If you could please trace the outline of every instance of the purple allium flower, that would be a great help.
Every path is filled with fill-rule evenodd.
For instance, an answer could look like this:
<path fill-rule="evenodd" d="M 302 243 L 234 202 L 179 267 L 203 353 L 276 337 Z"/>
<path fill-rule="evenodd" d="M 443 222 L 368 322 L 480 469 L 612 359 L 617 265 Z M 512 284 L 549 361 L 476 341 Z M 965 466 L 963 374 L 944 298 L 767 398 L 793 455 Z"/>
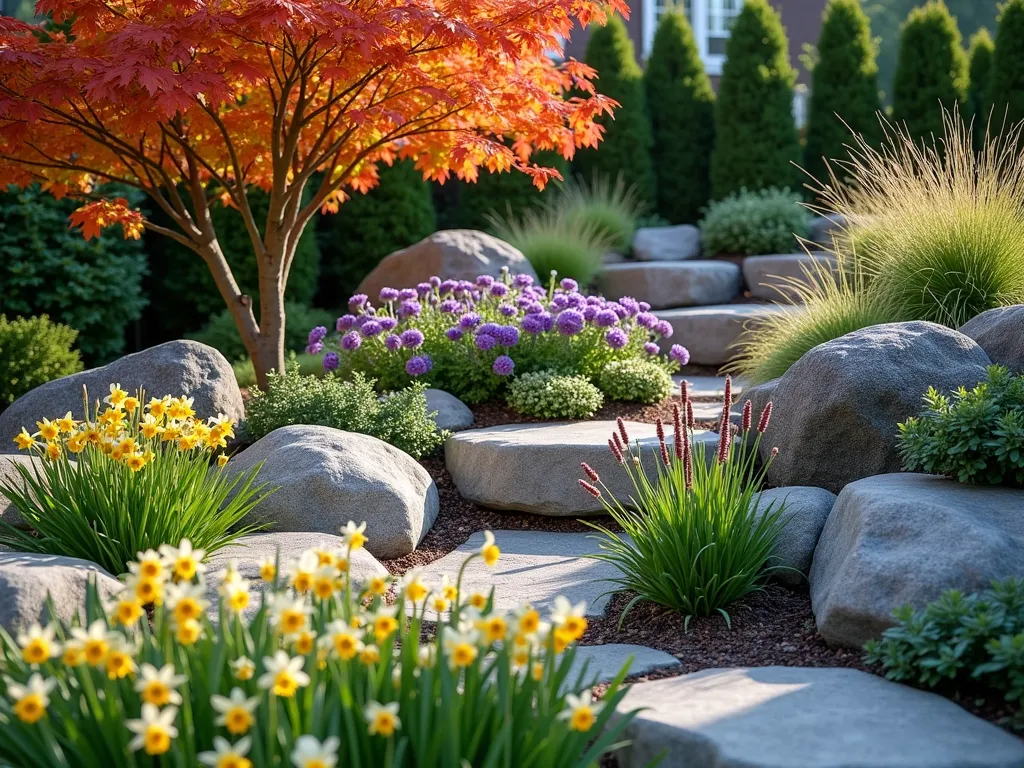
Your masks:
<path fill-rule="evenodd" d="M 478 327 L 476 332 L 491 335 L 497 337 L 501 326 L 495 323 L 489 322 Z"/>
<path fill-rule="evenodd" d="M 656 316 L 648 312 L 640 312 L 636 317 L 637 324 L 644 328 L 652 329 L 658 321 Z"/>
<path fill-rule="evenodd" d="M 434 287 L 428 282 L 422 282 L 417 284 L 416 288 L 416 292 L 419 297 L 423 297 L 431 293 Z"/>
<path fill-rule="evenodd" d="M 336 330 L 339 332 L 343 332 L 352 328 L 356 323 L 356 317 L 351 314 L 346 314 L 336 319 Z"/>
<path fill-rule="evenodd" d="M 583 307 L 587 305 L 586 299 L 582 294 L 574 292 L 566 294 L 569 307 L 578 308 Z"/>
<path fill-rule="evenodd" d="M 522 320 L 521 325 L 524 332 L 534 335 L 545 332 L 544 323 L 539 314 L 526 314 Z"/>
<path fill-rule="evenodd" d="M 460 311 L 462 306 L 461 303 L 454 299 L 447 299 L 442 301 L 439 308 L 442 313 L 454 314 Z"/>
<path fill-rule="evenodd" d="M 322 341 L 318 341 L 308 344 L 305 350 L 307 354 L 315 355 L 320 354 L 323 350 L 324 346 Z"/>
<path fill-rule="evenodd" d="M 613 328 L 607 332 L 605 338 L 607 343 L 614 349 L 620 349 L 627 345 L 629 338 L 627 334 L 620 328 Z"/>
<path fill-rule="evenodd" d="M 577 334 L 583 329 L 585 321 L 584 314 L 574 309 L 567 309 L 558 314 L 555 324 L 559 332 L 563 335 L 571 336 Z"/>
<path fill-rule="evenodd" d="M 410 358 L 407 362 L 405 368 L 407 374 L 414 377 L 428 373 L 432 367 L 432 359 L 427 355 L 419 355 Z"/>
<path fill-rule="evenodd" d="M 499 307 L 499 312 L 505 317 L 511 317 L 516 315 L 518 311 L 516 307 L 510 304 L 506 303 L 502 303 Z"/>
<path fill-rule="evenodd" d="M 526 314 L 536 314 L 543 313 L 545 309 L 542 303 L 536 301 L 532 301 L 526 308 Z"/>
<path fill-rule="evenodd" d="M 557 310 L 562 310 L 569 306 L 569 298 L 564 294 L 556 294 L 551 301 L 551 306 Z"/>
<path fill-rule="evenodd" d="M 415 349 L 422 345 L 424 341 L 424 335 L 419 329 L 411 328 L 402 332 L 400 337 L 402 345 L 406 347 L 406 348 Z"/>
<path fill-rule="evenodd" d="M 520 336 L 518 328 L 510 325 L 508 326 L 499 326 L 495 335 L 500 345 L 504 347 L 510 347 L 514 346 L 518 343 Z"/>
<path fill-rule="evenodd" d="M 476 285 L 483 288 L 488 288 L 495 282 L 493 276 L 489 275 L 481 275 L 476 278 Z"/>
<path fill-rule="evenodd" d="M 493 372 L 500 376 L 507 376 L 513 373 L 515 365 L 513 360 L 508 355 L 501 355 L 495 359 L 492 368 Z"/>
<path fill-rule="evenodd" d="M 368 296 L 365 294 L 356 294 L 349 298 L 348 305 L 349 307 L 354 309 L 365 305 L 368 300 Z"/>
<path fill-rule="evenodd" d="M 361 344 L 361 337 L 357 331 L 350 331 L 344 335 L 341 340 L 341 347 L 347 351 L 353 351 L 359 348 Z"/>
<path fill-rule="evenodd" d="M 656 322 L 652 330 L 656 333 L 659 334 L 665 338 L 668 338 L 672 336 L 674 330 L 672 326 L 668 321 L 662 320 Z"/>
<path fill-rule="evenodd" d="M 640 312 L 647 312 L 651 310 L 651 306 L 648 302 L 642 301 L 638 304 Z"/>
<path fill-rule="evenodd" d="M 526 274 L 517 274 L 513 279 L 513 283 L 516 287 L 523 288 L 531 286 L 533 283 L 533 277 Z"/>
<path fill-rule="evenodd" d="M 401 303 L 398 310 L 399 317 L 414 317 L 419 316 L 422 310 L 421 304 L 414 299 L 404 299 Z"/>
<path fill-rule="evenodd" d="M 491 296 L 498 297 L 505 297 L 508 293 L 508 287 L 502 283 L 496 282 L 490 286 L 489 292 Z"/>
<path fill-rule="evenodd" d="M 607 308 L 614 312 L 618 319 L 624 320 L 630 316 L 629 312 L 622 304 L 615 302 L 608 302 Z"/>
<path fill-rule="evenodd" d="M 669 357 L 681 365 L 685 366 L 689 362 L 690 354 L 686 348 L 678 344 L 675 344 L 670 347 Z"/>
<path fill-rule="evenodd" d="M 543 330 L 546 332 L 551 330 L 554 326 L 554 319 L 553 315 L 547 312 L 543 312 L 537 315 L 543 324 Z"/>
<path fill-rule="evenodd" d="M 373 306 L 367 305 L 363 308 L 363 315 L 376 316 L 377 310 Z"/>
<path fill-rule="evenodd" d="M 626 296 L 618 299 L 618 303 L 627 310 L 630 316 L 635 316 L 640 310 L 640 305 L 634 298 Z"/>
<path fill-rule="evenodd" d="M 323 369 L 328 372 L 336 370 L 339 366 L 340 362 L 340 356 L 335 352 L 332 351 L 325 354 L 322 361 Z"/>
<path fill-rule="evenodd" d="M 393 334 L 389 334 L 385 339 L 385 345 L 390 351 L 395 351 L 401 348 L 402 344 L 401 338 L 397 335 Z"/>
<path fill-rule="evenodd" d="M 452 327 L 446 330 L 446 337 L 451 341 L 455 342 L 460 340 L 463 335 L 463 331 L 458 327 Z"/>
<path fill-rule="evenodd" d="M 560 287 L 565 291 L 569 292 L 573 292 L 578 291 L 579 286 L 577 282 L 570 278 L 563 278 L 560 282 Z"/>
<path fill-rule="evenodd" d="M 470 312 L 461 316 L 459 320 L 459 326 L 465 330 L 470 330 L 480 323 L 480 316 L 476 313 Z"/>
<path fill-rule="evenodd" d="M 659 354 L 659 348 L 657 344 L 652 342 L 646 342 L 643 347 L 646 353 L 653 356 Z"/>
<path fill-rule="evenodd" d="M 586 303 L 589 305 L 602 305 L 605 303 L 604 299 L 598 296 L 586 296 Z"/>
<path fill-rule="evenodd" d="M 439 284 L 439 289 L 442 294 L 446 294 L 452 292 L 458 288 L 458 282 L 454 280 L 444 280 Z"/>
<path fill-rule="evenodd" d="M 586 321 L 589 322 L 593 321 L 600 310 L 596 305 L 591 304 L 587 304 L 583 310 L 583 314 Z"/>
<path fill-rule="evenodd" d="M 438 276 L 434 275 L 429 278 L 429 283 L 433 288 L 437 288 L 441 286 L 442 282 Z"/>
<path fill-rule="evenodd" d="M 492 335 L 484 333 L 478 333 L 475 337 L 474 341 L 477 348 L 482 351 L 486 351 L 491 349 L 497 345 L 497 339 Z"/>
<path fill-rule="evenodd" d="M 614 310 L 606 308 L 597 311 L 594 317 L 595 324 L 600 327 L 611 327 L 617 324 L 619 318 Z"/>
<path fill-rule="evenodd" d="M 327 328 L 323 326 L 317 326 L 310 330 L 308 337 L 308 343 L 311 345 L 323 341 L 327 334 Z"/>
<path fill-rule="evenodd" d="M 360 329 L 364 337 L 372 337 L 382 332 L 383 328 L 380 323 L 375 320 L 369 320 L 363 323 Z"/>
<path fill-rule="evenodd" d="M 399 291 L 393 288 L 385 287 L 380 290 L 379 299 L 382 302 L 389 302 L 397 300 L 399 296 Z"/>
<path fill-rule="evenodd" d="M 399 298 L 403 300 L 407 300 L 416 299 L 418 295 L 416 288 L 404 288 L 399 291 Z"/>
<path fill-rule="evenodd" d="M 398 321 L 395 317 L 386 316 L 385 317 L 381 317 L 378 321 L 382 328 L 386 331 L 390 331 L 394 329 L 398 325 Z"/>

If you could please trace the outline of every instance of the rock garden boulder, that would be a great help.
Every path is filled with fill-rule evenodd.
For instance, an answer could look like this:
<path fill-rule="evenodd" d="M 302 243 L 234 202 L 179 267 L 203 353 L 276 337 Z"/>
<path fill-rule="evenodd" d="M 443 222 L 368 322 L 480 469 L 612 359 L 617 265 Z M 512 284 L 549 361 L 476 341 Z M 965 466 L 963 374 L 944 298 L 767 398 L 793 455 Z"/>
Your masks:
<path fill-rule="evenodd" d="M 923 395 L 931 385 L 947 393 L 961 386 L 971 387 L 984 378 L 989 358 L 971 338 L 938 324 L 917 321 L 871 326 L 814 347 L 774 383 L 772 420 L 761 449 L 764 458 L 774 445 L 781 449 L 768 472 L 768 481 L 773 486 L 810 485 L 838 492 L 848 483 L 866 476 L 898 471 L 903 467 L 896 448 L 897 424 L 920 412 Z"/>
<path fill-rule="evenodd" d="M 700 231 L 696 226 L 684 224 L 683 225 L 639 228 L 634 235 L 633 246 L 633 256 L 640 261 L 678 261 L 698 258 L 700 254 Z"/>
<path fill-rule="evenodd" d="M 759 493 L 757 502 L 759 511 L 776 510 L 782 505 L 782 518 L 788 521 L 776 541 L 773 564 L 792 569 L 778 571 L 774 577 L 779 582 L 793 586 L 804 586 L 807 582 L 805 577 L 810 571 L 813 555 L 823 528 L 836 500 L 836 495 L 825 489 L 805 486 L 794 486 L 767 490 Z"/>
<path fill-rule="evenodd" d="M 720 304 L 731 300 L 739 294 L 741 286 L 740 268 L 733 263 L 724 261 L 702 260 L 698 261 L 639 263 L 635 262 L 606 266 L 601 274 L 600 280 L 602 292 L 607 298 L 615 300 L 625 296 L 648 302 L 654 309 L 700 305 Z"/>
<path fill-rule="evenodd" d="M 913 474 L 889 474 L 862 479 L 847 486 L 839 496 L 818 541 L 809 578 L 812 606 L 819 632 L 829 644 L 859 647 L 895 623 L 891 612 L 906 603 L 920 609 L 952 587 L 970 593 L 986 589 L 994 579 L 1024 578 L 1024 491 L 1000 487 L 963 485 L 937 476 Z"/>
<path fill-rule="evenodd" d="M 17 468 L 19 465 L 25 467 L 34 476 L 41 472 L 40 468 L 44 460 L 37 455 L 22 452 L 17 454 L 0 455 L 0 480 L 4 485 L 11 484 L 18 488 L 24 488 L 24 479 L 21 473 Z M 24 523 L 21 513 L 6 496 L 0 493 L 0 520 L 12 525 L 20 525 Z M 75 463 L 72 459 L 70 463 L 72 467 Z"/>
<path fill-rule="evenodd" d="M 792 308 L 768 304 L 729 304 L 671 309 L 655 312 L 659 319 L 668 321 L 673 328 L 673 337 L 660 339 L 661 350 L 666 353 L 673 343 L 682 343 L 690 352 L 690 364 L 716 366 L 729 362 L 736 356 L 735 343 L 746 327 L 755 327 L 758 322 L 771 315 L 792 311 Z"/>
<path fill-rule="evenodd" d="M 846 218 L 841 214 L 834 213 L 826 215 L 820 216 L 815 216 L 811 219 L 809 229 L 809 239 L 813 242 L 827 247 L 832 245 L 832 236 L 841 232 L 846 226 Z"/>
<path fill-rule="evenodd" d="M 1005 768 L 1024 766 L 1024 742 L 936 694 L 906 687 L 858 670 L 829 668 L 762 667 L 756 668 L 710 669 L 691 674 L 633 685 L 618 706 L 618 714 L 644 707 L 622 735 L 631 744 L 616 754 L 620 768 L 642 768 L 663 754 L 659 768 L 710 766 L 719 768 Z"/>
<path fill-rule="evenodd" d="M 799 292 L 793 287 L 794 281 L 803 285 L 813 285 L 817 270 L 828 270 L 834 268 L 835 260 L 826 253 L 795 253 L 791 254 L 763 255 L 746 257 L 743 261 L 743 274 L 745 283 L 752 297 L 765 300 L 791 302 L 799 300 Z"/>
<path fill-rule="evenodd" d="M 611 454 L 607 444 L 615 428 L 613 420 L 573 423 L 518 424 L 463 431 L 451 437 L 445 444 L 445 463 L 463 498 L 493 509 L 521 511 L 550 516 L 574 516 L 604 513 L 602 503 L 579 487 L 578 479 L 584 477 L 579 463 L 586 462 L 598 472 L 604 482 L 623 503 L 634 492 L 628 476 Z M 649 465 L 645 465 L 650 476 L 654 474 L 658 442 L 654 425 L 628 422 L 627 428 L 631 441 L 638 439 Z M 707 433 L 697 436 L 698 443 L 715 442 L 717 436 Z"/>
<path fill-rule="evenodd" d="M 348 521 L 367 521 L 368 551 L 378 558 L 396 558 L 412 552 L 433 524 L 439 509 L 437 488 L 427 471 L 407 454 L 391 445 L 374 437 L 321 426 L 292 425 L 280 428 L 265 436 L 229 461 L 224 471 L 245 471 L 263 463 L 256 481 L 276 490 L 256 507 L 250 520 L 268 523 L 271 530 L 335 534 Z"/>
<path fill-rule="evenodd" d="M 993 363 L 1004 366 L 1016 373 L 1024 373 L 1024 304 L 994 308 L 980 314 L 960 328 L 960 332 L 976 341 L 987 354 Z"/>
<path fill-rule="evenodd" d="M 87 387 L 91 404 L 108 396 L 110 383 L 119 383 L 129 394 L 140 388 L 144 389 L 147 397 L 167 395 L 192 397 L 196 414 L 204 418 L 224 413 L 237 422 L 244 417 L 244 409 L 241 395 L 229 362 L 215 349 L 195 341 L 182 340 L 168 342 L 121 358 L 109 364 L 51 381 L 26 393 L 0 414 L 0 451 L 13 450 L 12 437 L 24 426 L 33 431 L 35 423 L 44 417 L 53 418 L 71 411 L 75 418 L 83 418 L 83 386 Z"/>
<path fill-rule="evenodd" d="M 120 591 L 122 584 L 97 564 L 82 559 L 41 554 L 0 551 L 0 627 L 12 631 L 37 623 L 46 623 L 51 618 L 46 609 L 47 595 L 52 598 L 58 620 L 68 622 L 78 613 L 84 610 L 89 579 L 95 577 L 100 598 L 107 600 Z"/>
<path fill-rule="evenodd" d="M 442 230 L 434 233 L 415 244 L 386 256 L 359 285 L 358 292 L 368 295 L 372 303 L 377 304 L 380 290 L 385 287 L 402 288 L 413 287 L 435 275 L 442 279 L 473 280 L 481 274 L 499 276 L 503 267 L 507 267 L 511 273 L 537 276 L 531 264 L 521 252 L 509 244 L 489 234 L 474 230 Z"/>
<path fill-rule="evenodd" d="M 425 392 L 428 413 L 436 412 L 434 420 L 438 430 L 458 431 L 472 427 L 474 416 L 471 410 L 458 398 L 442 390 L 427 388 Z"/>

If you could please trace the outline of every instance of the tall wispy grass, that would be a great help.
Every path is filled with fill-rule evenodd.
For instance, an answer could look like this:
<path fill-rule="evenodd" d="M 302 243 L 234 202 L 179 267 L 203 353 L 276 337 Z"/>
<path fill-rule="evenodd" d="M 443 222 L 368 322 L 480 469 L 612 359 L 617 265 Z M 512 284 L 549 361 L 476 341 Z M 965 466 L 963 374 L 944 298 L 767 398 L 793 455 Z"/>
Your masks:
<path fill-rule="evenodd" d="M 646 213 L 647 207 L 638 194 L 634 186 L 627 186 L 620 176 L 613 181 L 605 176 L 598 175 L 589 181 L 579 177 L 567 182 L 559 189 L 559 193 L 547 204 L 549 209 L 556 212 L 573 225 L 593 229 L 609 240 L 609 250 L 627 254 L 632 246 L 638 219 Z"/>

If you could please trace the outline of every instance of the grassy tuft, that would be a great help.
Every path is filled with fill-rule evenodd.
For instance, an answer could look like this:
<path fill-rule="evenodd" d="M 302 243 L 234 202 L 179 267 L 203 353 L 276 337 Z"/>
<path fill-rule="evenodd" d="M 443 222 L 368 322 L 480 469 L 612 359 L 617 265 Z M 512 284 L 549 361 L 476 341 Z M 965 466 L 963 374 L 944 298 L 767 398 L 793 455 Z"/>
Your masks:
<path fill-rule="evenodd" d="M 594 230 L 608 240 L 610 250 L 622 253 L 630 252 L 639 217 L 647 212 L 647 207 L 637 194 L 635 187 L 626 185 L 620 176 L 613 184 L 607 177 L 597 176 L 588 182 L 578 178 L 563 185 L 558 196 L 549 203 L 549 209 L 555 211 L 572 225 Z"/>

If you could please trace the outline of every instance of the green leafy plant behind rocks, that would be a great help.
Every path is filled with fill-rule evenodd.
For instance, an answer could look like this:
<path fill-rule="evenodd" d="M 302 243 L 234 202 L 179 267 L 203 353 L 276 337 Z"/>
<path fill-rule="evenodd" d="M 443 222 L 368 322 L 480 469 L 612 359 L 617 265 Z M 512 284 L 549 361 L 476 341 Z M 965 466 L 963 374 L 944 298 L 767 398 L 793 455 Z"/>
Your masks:
<path fill-rule="evenodd" d="M 611 400 L 650 403 L 659 403 L 672 393 L 673 384 L 671 376 L 666 367 L 653 360 L 641 360 L 610 361 L 600 372 L 597 377 L 597 383 L 600 390 Z"/>
<path fill-rule="evenodd" d="M 322 377 L 300 374 L 296 364 L 284 374 L 271 374 L 267 392 L 252 389 L 252 397 L 246 408 L 246 432 L 251 439 L 258 439 L 281 427 L 297 424 L 322 426 L 369 435 L 385 441 L 416 458 L 431 453 L 443 443 L 446 435 L 438 431 L 427 406 L 423 383 L 416 382 L 403 389 L 381 395 L 374 390 L 374 382 L 356 372 L 347 382 L 330 375 Z"/>
<path fill-rule="evenodd" d="M 1013 376 L 1005 367 L 991 366 L 986 380 L 970 390 L 962 388 L 949 397 L 931 387 L 924 396 L 924 408 L 921 414 L 899 425 L 899 448 L 906 470 L 945 475 L 962 483 L 1001 484 L 1024 488 L 1024 375 Z"/>
<path fill-rule="evenodd" d="M 992 111 L 992 122 L 995 127 L 1012 126 L 1024 121 L 1024 0 L 1010 0 L 1003 5 L 999 17 L 989 79 L 987 105 Z"/>
<path fill-rule="evenodd" d="M 509 386 L 508 403 L 511 408 L 525 415 L 548 419 L 590 419 L 604 403 L 601 391 L 585 377 L 577 375 L 565 375 L 552 370 L 519 375 Z"/>
<path fill-rule="evenodd" d="M 83 368 L 79 353 L 73 347 L 78 333 L 68 326 L 51 322 L 48 316 L 9 319 L 0 313 L 0 412 L 25 393 L 49 381 L 78 372 Z"/>
<path fill-rule="evenodd" d="M 224 309 L 211 316 L 207 323 L 197 331 L 186 334 L 186 337 L 206 344 L 218 350 L 230 361 L 238 361 L 248 359 L 248 355 L 229 310 Z M 309 328 L 329 324 L 333 322 L 334 314 L 326 310 L 316 309 L 290 301 L 285 301 L 286 324 L 285 333 L 285 352 L 299 352 L 306 347 Z"/>
<path fill-rule="evenodd" d="M 711 204 L 700 223 L 702 247 L 706 255 L 727 254 L 749 255 L 798 252 L 800 247 L 798 238 L 805 238 L 809 235 L 810 214 L 802 204 L 799 196 L 788 189 L 766 189 L 755 191 L 743 189 Z"/>
<path fill-rule="evenodd" d="M 884 632 L 879 640 L 870 641 L 866 646 L 867 662 L 881 666 L 888 679 L 920 687 L 975 694 L 987 691 L 995 692 L 1018 709 L 1024 697 L 1024 579 L 1007 579 L 978 594 L 966 594 L 957 590 L 947 590 L 939 599 L 916 611 L 907 604 L 893 613 L 898 623 Z"/>
<path fill-rule="evenodd" d="M 749 400 L 745 406 L 739 431 L 733 438 L 728 415 L 732 382 L 727 379 L 721 435 L 712 458 L 695 442 L 691 406 L 684 391 L 681 406 L 675 406 L 672 436 L 658 419 L 659 446 L 645 450 L 631 441 L 622 419 L 608 446 L 634 488 L 628 499 L 618 499 L 590 466 L 582 464 L 586 478 L 579 481 L 582 489 L 601 500 L 605 509 L 622 530 L 622 534 L 593 522 L 601 552 L 593 556 L 616 567 L 619 573 L 611 582 L 636 594 L 623 613 L 622 621 L 638 600 L 660 603 L 689 617 L 721 614 L 729 624 L 728 606 L 761 587 L 765 578 L 779 567 L 771 565 L 776 538 L 787 523 L 781 503 L 758 507 L 757 498 L 768 465 L 758 466 L 757 449 L 770 417 L 770 404 L 754 424 Z"/>

